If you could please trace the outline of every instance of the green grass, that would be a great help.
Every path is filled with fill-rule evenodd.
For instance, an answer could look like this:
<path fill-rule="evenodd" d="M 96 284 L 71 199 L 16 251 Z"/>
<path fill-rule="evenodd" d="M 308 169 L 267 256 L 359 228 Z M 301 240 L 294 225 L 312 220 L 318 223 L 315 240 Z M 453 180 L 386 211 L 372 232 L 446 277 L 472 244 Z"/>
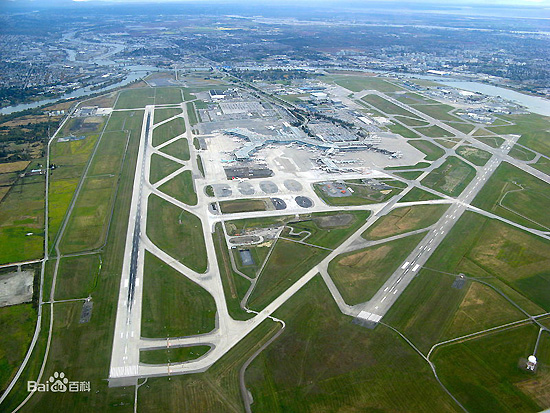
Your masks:
<path fill-rule="evenodd" d="M 436 138 L 435 141 L 441 145 L 446 148 L 452 148 L 456 146 L 459 141 L 460 143 L 461 139 L 459 138 Z"/>
<path fill-rule="evenodd" d="M 316 412 L 447 411 L 458 411 L 452 401 L 436 382 L 426 362 L 396 334 L 382 326 L 369 330 L 351 323 L 351 319 L 341 314 L 320 277 L 316 277 L 274 313 L 276 317 L 285 320 L 286 327 L 281 336 L 255 359 L 246 371 L 245 382 L 252 394 L 254 411 L 265 412 Z"/>
<path fill-rule="evenodd" d="M 331 197 L 324 192 L 321 184 L 314 184 L 314 191 L 326 204 L 334 206 L 363 205 L 385 202 L 395 195 L 399 194 L 403 188 L 399 187 L 391 188 L 390 193 L 384 193 L 377 189 L 373 189 L 365 185 L 354 182 L 345 182 L 346 186 L 352 188 L 354 192 L 350 196 L 342 197 Z M 386 183 L 391 186 L 396 185 L 401 185 L 400 181 L 387 181 Z"/>
<path fill-rule="evenodd" d="M 393 170 L 402 170 L 417 169 L 421 169 L 426 168 L 430 166 L 430 163 L 426 162 L 420 162 L 414 165 L 402 166 L 395 166 L 383 168 L 386 170 L 392 171 Z"/>
<path fill-rule="evenodd" d="M 115 187 L 117 181 L 112 177 L 103 177 L 99 178 L 87 178 L 83 185 L 81 192 L 70 217 L 67 228 L 70 230 L 63 238 L 60 245 L 61 249 L 64 253 L 70 253 L 88 250 L 100 247 L 105 240 L 108 221 L 110 217 Z"/>
<path fill-rule="evenodd" d="M 527 115 L 511 115 L 504 118 L 516 124 L 513 125 L 489 127 L 487 129 L 497 134 L 518 134 L 522 136 L 518 141 L 518 143 L 550 157 L 550 118 L 535 114 L 529 114 Z"/>
<path fill-rule="evenodd" d="M 142 351 L 140 353 L 140 362 L 150 364 L 164 364 L 169 363 L 184 362 L 197 359 L 207 353 L 212 348 L 209 346 L 194 346 L 190 347 L 171 347 L 166 349 Z"/>
<path fill-rule="evenodd" d="M 17 262 L 40 258 L 43 254 L 44 234 L 44 202 L 45 180 L 44 176 L 30 176 L 32 177 L 19 178 L 0 203 L 0 263 Z M 26 235 L 30 233 L 34 235 Z"/>
<path fill-rule="evenodd" d="M 206 177 L 204 167 L 201 156 L 199 155 L 196 156 L 197 166 L 198 167 L 200 174 L 201 172 L 202 177 Z"/>
<path fill-rule="evenodd" d="M 502 163 L 489 179 L 484 187 L 474 200 L 473 205 L 527 226 L 537 228 L 541 225 L 550 227 L 550 215 L 545 212 L 550 198 L 550 185 L 508 163 Z"/>
<path fill-rule="evenodd" d="M 267 199 L 240 199 L 236 200 L 221 201 L 219 202 L 220 208 L 222 213 L 237 213 L 244 212 L 263 211 L 267 211 L 267 203 L 270 201 Z"/>
<path fill-rule="evenodd" d="M 178 136 L 185 132 L 185 123 L 183 118 L 179 117 L 172 120 L 157 127 L 153 130 L 152 141 L 153 146 L 158 146 L 165 142 Z"/>
<path fill-rule="evenodd" d="M 424 135 L 424 136 L 436 138 L 439 137 L 451 137 L 455 135 L 450 132 L 449 132 L 442 128 L 436 125 L 431 125 L 433 126 L 425 127 L 419 127 L 415 128 L 415 131 L 420 133 Z"/>
<path fill-rule="evenodd" d="M 475 139 L 494 148 L 498 148 L 504 143 L 504 139 L 499 136 L 481 137 L 476 137 L 474 136 Z"/>
<path fill-rule="evenodd" d="M 377 90 L 383 92 L 390 92 L 399 91 L 404 89 L 396 85 L 378 77 L 360 76 L 344 76 L 332 75 L 327 78 L 332 80 L 337 84 L 354 92 L 359 92 L 363 90 Z"/>
<path fill-rule="evenodd" d="M 427 126 L 428 122 L 414 118 L 415 119 L 401 116 L 395 116 L 395 119 L 403 123 L 408 126 L 414 126 L 412 127 L 419 126 Z M 400 100 L 401 101 L 402 100 L 398 98 L 398 100 Z"/>
<path fill-rule="evenodd" d="M 404 196 L 398 202 L 408 202 L 425 201 L 432 200 L 441 199 L 441 197 L 426 191 L 418 187 L 414 187 Z"/>
<path fill-rule="evenodd" d="M 454 276 L 423 269 L 413 280 L 385 317 L 385 322 L 395 327 L 411 340 L 423 353 L 427 354 L 431 347 L 438 342 L 445 340 L 459 337 L 489 328 L 525 318 L 525 316 L 491 288 L 477 282 L 467 281 L 461 289 L 453 288 Z"/>
<path fill-rule="evenodd" d="M 220 223 L 216 223 L 213 237 L 218 264 L 220 271 L 224 292 L 230 316 L 237 320 L 248 320 L 252 315 L 246 312 L 240 307 L 240 303 L 250 285 L 250 282 L 233 271 L 231 264 L 228 250 Z"/>
<path fill-rule="evenodd" d="M 399 124 L 390 124 L 388 127 L 390 131 L 396 134 L 398 134 L 402 136 L 407 139 L 411 139 L 420 138 L 420 137 L 421 136 L 412 130 Z"/>
<path fill-rule="evenodd" d="M 213 187 L 210 185 L 208 185 L 204 187 L 204 190 L 207 196 L 212 197 L 214 197 L 215 196 Z"/>
<path fill-rule="evenodd" d="M 115 109 L 143 108 L 147 105 L 151 105 L 155 103 L 154 100 L 154 88 L 141 88 L 139 89 L 133 89 L 121 91 L 115 105 Z"/>
<path fill-rule="evenodd" d="M 189 120 L 190 125 L 196 125 L 198 122 L 194 107 L 194 105 L 191 101 L 191 103 L 187 103 L 187 108 Z"/>
<path fill-rule="evenodd" d="M 307 237 L 304 241 L 310 244 L 324 247 L 334 249 L 363 225 L 370 215 L 370 211 L 352 211 L 344 213 L 318 213 L 311 216 L 301 217 L 288 223 L 288 227 L 294 228 L 294 233 L 298 233 L 302 231 L 308 231 L 311 235 Z M 285 230 L 283 236 L 291 239 L 302 240 L 304 235 L 295 236 L 289 235 L 289 230 Z M 346 223 L 332 225 L 330 220 L 344 218 Z"/>
<path fill-rule="evenodd" d="M 421 240 L 425 237 L 426 232 L 402 238 L 379 245 L 340 255 L 331 261 L 329 265 L 329 273 L 345 301 L 349 306 L 365 302 L 372 298 L 379 289 L 400 265 Z"/>
<path fill-rule="evenodd" d="M 146 385 L 140 387 L 138 397 L 138 412 L 162 411 L 167 412 L 184 410 L 190 412 L 243 412 L 244 408 L 239 386 L 239 371 L 244 362 L 279 330 L 279 324 L 271 320 L 265 320 L 241 341 L 205 372 L 167 377 L 149 378 Z"/>
<path fill-rule="evenodd" d="M 166 146 L 161 149 L 162 152 L 182 160 L 186 161 L 190 160 L 190 155 L 188 142 L 186 138 L 182 138 L 177 140 Z"/>
<path fill-rule="evenodd" d="M 0 391 L 4 391 L 13 377 L 16 371 L 23 359 L 32 339 L 37 318 L 36 310 L 29 304 L 20 304 L 16 305 L 0 308 L 0 324 L 2 328 L 2 334 L 0 337 Z"/>
<path fill-rule="evenodd" d="M 426 98 L 416 93 L 410 92 L 405 93 L 407 94 L 396 93 L 392 96 L 396 99 L 403 103 L 410 105 L 424 104 L 437 103 L 436 101 L 428 98 Z"/>
<path fill-rule="evenodd" d="M 442 157 L 446 153 L 443 149 L 436 145 L 431 142 L 423 140 L 409 140 L 408 143 L 412 146 L 424 153 L 426 156 L 423 158 L 428 161 L 434 161 Z"/>
<path fill-rule="evenodd" d="M 406 172 L 396 172 L 395 175 L 402 177 L 408 180 L 415 180 L 424 172 L 420 171 L 410 171 Z"/>
<path fill-rule="evenodd" d="M 426 263 L 426 267 L 453 274 L 462 273 L 483 279 L 500 289 L 531 314 L 540 314 L 543 308 L 550 311 L 550 296 L 548 292 L 548 283 L 550 259 L 550 241 L 529 234 L 499 221 L 490 219 L 467 211 L 453 227 L 446 238 Z"/>
<path fill-rule="evenodd" d="M 207 258 L 202 226 L 200 219 L 193 214 L 183 210 L 155 195 L 151 195 L 149 199 L 149 211 L 155 211 L 155 214 L 148 214 L 147 221 L 147 234 L 156 245 L 168 254 L 183 264 L 196 271 L 202 273 L 206 271 L 207 267 Z"/>
<path fill-rule="evenodd" d="M 535 153 L 516 144 L 511 149 L 508 154 L 510 156 L 516 159 L 524 161 L 528 161 L 532 160 L 536 157 Z"/>
<path fill-rule="evenodd" d="M 453 122 L 445 122 L 447 125 L 463 133 L 468 134 L 475 128 L 475 126 L 469 123 Z"/>
<path fill-rule="evenodd" d="M 377 95 L 368 95 L 362 98 L 362 100 L 370 104 L 381 111 L 388 114 L 400 115 L 418 119 L 420 118 L 407 110 Z"/>
<path fill-rule="evenodd" d="M 193 186 L 192 173 L 191 171 L 187 170 L 173 178 L 159 187 L 159 191 L 160 190 L 178 200 L 189 205 L 197 205 L 197 196 Z"/>
<path fill-rule="evenodd" d="M 155 153 L 151 155 L 150 172 L 150 176 L 149 181 L 153 184 L 157 182 L 166 177 L 172 173 L 183 167 L 184 166 L 176 162 L 161 155 Z"/>
<path fill-rule="evenodd" d="M 377 240 L 428 227 L 436 223 L 449 207 L 447 204 L 440 204 L 438 205 L 421 205 L 410 207 L 403 207 L 394 209 L 388 214 L 379 219 L 362 234 L 362 237 L 368 240 Z"/>
<path fill-rule="evenodd" d="M 450 111 L 454 109 L 453 107 L 448 105 L 442 104 L 435 105 L 418 105 L 414 108 L 438 120 L 447 121 L 455 121 L 459 122 L 462 120 L 448 113 Z"/>
<path fill-rule="evenodd" d="M 55 295 L 55 300 L 61 300 L 81 298 L 89 297 L 97 287 L 101 263 L 101 258 L 99 254 L 94 255 L 85 255 L 74 257 L 70 257 L 62 258 L 58 271 Z"/>
<path fill-rule="evenodd" d="M 470 181 L 474 178 L 476 173 L 475 169 L 458 158 L 450 155 L 441 166 L 435 169 L 422 180 L 422 184 L 428 187 L 453 197 L 458 196 L 466 187 Z"/>
<path fill-rule="evenodd" d="M 171 87 L 156 87 L 154 91 L 155 100 L 154 101 L 156 105 L 169 104 L 178 104 L 183 101 L 182 92 L 181 88 Z"/>
<path fill-rule="evenodd" d="M 144 270 L 142 316 L 142 327 L 141 334 L 145 337 L 178 337 L 211 332 L 215 327 L 215 321 L 216 307 L 213 297 L 205 290 L 171 267 L 148 252 L 146 252 Z"/>
<path fill-rule="evenodd" d="M 465 145 L 461 145 L 456 149 L 456 153 L 465 159 L 478 166 L 484 166 L 488 161 L 492 155 L 491 153 L 474 147 Z"/>
<path fill-rule="evenodd" d="M 530 165 L 533 167 L 539 170 L 547 175 L 550 175 L 550 160 L 546 158 L 541 157 L 536 163 Z"/>
<path fill-rule="evenodd" d="M 521 358 L 526 358 L 532 353 L 537 335 L 537 327 L 529 325 L 485 336 L 481 338 L 441 348 L 435 353 L 433 359 L 441 380 L 469 411 L 476 412 L 498 411 L 503 412 L 527 412 L 538 411 L 548 406 L 539 405 L 521 391 L 521 383 L 532 378 L 532 374 L 520 369 L 518 365 Z"/>
<path fill-rule="evenodd" d="M 154 114 L 154 123 L 156 124 L 161 122 L 165 120 L 178 115 L 182 113 L 181 109 L 177 108 L 169 108 L 167 109 L 155 109 Z"/>
<path fill-rule="evenodd" d="M 270 257 L 268 262 L 263 271 L 259 276 L 254 290 L 249 298 L 248 304 L 249 308 L 259 311 L 266 307 L 272 301 L 285 291 L 295 282 L 306 273 L 323 258 L 328 254 L 328 251 L 285 240 L 278 240 Z"/>

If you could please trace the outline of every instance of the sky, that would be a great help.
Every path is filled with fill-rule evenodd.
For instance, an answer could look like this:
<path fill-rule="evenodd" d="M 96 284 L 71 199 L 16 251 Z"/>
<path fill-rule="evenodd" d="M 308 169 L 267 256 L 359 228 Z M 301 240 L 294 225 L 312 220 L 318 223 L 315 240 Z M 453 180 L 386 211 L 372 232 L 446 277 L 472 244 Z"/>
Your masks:
<path fill-rule="evenodd" d="M 261 3 L 275 5 L 287 3 L 296 3 L 289 0 L 60 0 L 56 1 L 48 0 L 0 0 L 0 4 L 5 3 L 27 3 L 44 4 L 56 2 L 84 2 L 91 3 L 95 2 L 100 3 L 160 3 L 164 2 L 197 3 L 243 3 L 247 4 L 256 3 Z M 550 0 L 434 0 L 410 1 L 404 3 L 411 3 L 424 4 L 429 3 L 438 4 L 442 6 L 447 5 L 469 4 L 492 5 L 529 6 L 550 6 Z M 341 2 L 334 0 L 301 0 L 299 4 L 306 4 L 314 6 L 316 4 L 335 4 Z M 399 3 L 399 0 L 376 0 L 376 3 L 384 2 L 393 3 Z M 349 1 L 353 3 L 361 4 L 366 6 L 369 2 L 368 0 L 364 1 Z"/>

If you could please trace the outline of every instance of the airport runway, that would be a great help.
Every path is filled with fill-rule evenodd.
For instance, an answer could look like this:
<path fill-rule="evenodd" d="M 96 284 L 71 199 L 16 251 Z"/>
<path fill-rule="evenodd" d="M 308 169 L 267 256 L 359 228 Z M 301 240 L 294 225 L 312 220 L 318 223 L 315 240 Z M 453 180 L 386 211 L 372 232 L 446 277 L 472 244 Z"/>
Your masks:
<path fill-rule="evenodd" d="M 399 297 L 444 239 L 457 221 L 468 208 L 470 203 L 483 187 L 489 178 L 500 164 L 505 156 L 513 145 L 504 145 L 500 150 L 500 156 L 495 155 L 488 161 L 486 165 L 477 172 L 476 176 L 452 205 L 405 260 L 377 292 L 371 300 L 364 304 L 359 306 L 361 310 L 357 317 L 363 320 L 375 323 L 379 322 Z"/>

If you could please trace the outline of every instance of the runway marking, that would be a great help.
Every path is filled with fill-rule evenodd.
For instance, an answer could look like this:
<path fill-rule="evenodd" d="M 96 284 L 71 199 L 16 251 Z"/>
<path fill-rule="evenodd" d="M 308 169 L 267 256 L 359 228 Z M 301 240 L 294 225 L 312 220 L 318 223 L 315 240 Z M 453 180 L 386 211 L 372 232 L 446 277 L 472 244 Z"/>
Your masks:
<path fill-rule="evenodd" d="M 384 296 L 381 301 L 382 303 L 386 298 L 387 296 Z"/>
<path fill-rule="evenodd" d="M 384 290 L 385 293 L 389 288 L 390 287 L 386 287 Z"/>
<path fill-rule="evenodd" d="M 420 266 L 419 264 L 416 264 L 412 270 L 412 272 L 416 272 Z"/>
<path fill-rule="evenodd" d="M 397 293 L 397 290 L 396 290 L 392 293 L 395 294 Z"/>
<path fill-rule="evenodd" d="M 401 268 L 401 269 L 405 269 L 409 264 L 409 261 L 408 261 L 406 262 L 405 262 Z"/>

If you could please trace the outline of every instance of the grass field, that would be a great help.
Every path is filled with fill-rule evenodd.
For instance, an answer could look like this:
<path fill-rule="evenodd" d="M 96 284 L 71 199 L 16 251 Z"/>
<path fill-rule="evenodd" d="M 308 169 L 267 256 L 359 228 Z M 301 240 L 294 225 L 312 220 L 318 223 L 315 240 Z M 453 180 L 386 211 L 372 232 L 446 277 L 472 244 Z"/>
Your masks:
<path fill-rule="evenodd" d="M 377 90 L 383 92 L 390 92 L 399 91 L 404 89 L 396 85 L 378 77 L 360 76 L 331 75 L 327 77 L 332 80 L 337 84 L 354 92 L 359 92 L 363 90 Z"/>
<path fill-rule="evenodd" d="M 164 251 L 183 264 L 196 271 L 202 273 L 206 271 L 207 267 L 207 263 L 206 250 L 203 235 L 202 225 L 199 218 L 194 215 L 175 206 L 153 194 L 149 197 L 149 211 L 156 211 L 147 215 L 147 234 L 154 243 Z"/>
<path fill-rule="evenodd" d="M 285 240 L 278 240 L 275 246 L 267 264 L 262 272 L 258 277 L 258 280 L 254 290 L 249 298 L 248 305 L 251 309 L 259 311 L 266 307 L 272 301 L 285 291 L 302 276 L 306 274 L 311 268 L 327 255 L 329 251 L 324 250 Z"/>
<path fill-rule="evenodd" d="M 550 175 L 550 160 L 546 158 L 541 157 L 537 162 L 531 165 L 533 167 L 548 175 Z"/>
<path fill-rule="evenodd" d="M 183 102 L 183 96 L 181 88 L 171 87 L 158 87 L 154 89 L 154 102 L 156 105 L 171 104 L 177 104 Z"/>
<path fill-rule="evenodd" d="M 397 235 L 427 227 L 434 224 L 445 212 L 450 205 L 441 204 L 439 205 L 421 205 L 410 207 L 403 207 L 394 209 L 388 214 L 379 219 L 362 234 L 363 238 L 370 240 L 377 240 Z"/>
<path fill-rule="evenodd" d="M 154 124 L 160 123 L 161 122 L 165 120 L 178 115 L 182 113 L 181 109 L 177 108 L 168 108 L 166 109 L 155 109 L 154 114 Z"/>
<path fill-rule="evenodd" d="M 474 147 L 465 145 L 462 145 L 456 149 L 456 153 L 465 159 L 478 166 L 482 166 L 486 164 L 491 157 L 491 153 Z"/>
<path fill-rule="evenodd" d="M 37 318 L 36 311 L 31 304 L 20 304 L 16 305 L 0 308 L 0 325 L 2 328 L 2 334 L 0 337 L 0 391 L 3 392 L 9 384 L 19 366 L 22 361 L 32 339 Z"/>
<path fill-rule="evenodd" d="M 426 267 L 453 274 L 464 273 L 471 276 L 482 278 L 503 291 L 527 311 L 533 314 L 542 314 L 542 308 L 550 311 L 550 295 L 548 285 L 550 258 L 550 241 L 529 234 L 499 221 L 490 219 L 467 211 L 451 230 L 443 242 L 426 263 Z"/>
<path fill-rule="evenodd" d="M 438 120 L 445 121 L 455 121 L 459 122 L 462 120 L 448 113 L 450 111 L 454 109 L 453 107 L 448 105 L 442 104 L 438 104 L 436 105 L 416 105 L 415 109 L 424 113 Z"/>
<path fill-rule="evenodd" d="M 398 202 L 410 202 L 423 201 L 441 199 L 441 197 L 426 191 L 418 187 L 414 187 L 404 196 Z"/>
<path fill-rule="evenodd" d="M 352 211 L 344 213 L 319 213 L 293 220 L 286 225 L 292 228 L 294 233 L 298 233 L 305 230 L 311 234 L 303 241 L 311 244 L 333 249 L 339 245 L 364 224 L 370 215 L 370 211 Z M 305 234 L 291 236 L 287 228 L 282 235 L 291 239 L 302 240 Z"/>
<path fill-rule="evenodd" d="M 208 292 L 151 254 L 147 252 L 145 256 L 142 311 L 142 327 L 141 334 L 145 337 L 177 337 L 210 332 L 215 328 L 216 307 L 214 300 Z"/>
<path fill-rule="evenodd" d="M 189 120 L 190 125 L 195 126 L 198 122 L 196 114 L 194 107 L 194 105 L 191 101 L 191 103 L 187 103 L 187 109 Z"/>
<path fill-rule="evenodd" d="M 395 175 L 399 176 L 408 180 L 415 180 L 424 172 L 420 171 L 408 171 L 404 172 L 396 172 Z"/>
<path fill-rule="evenodd" d="M 527 226 L 537 228 L 541 226 L 550 227 L 550 215 L 545 212 L 550 200 L 550 186 L 543 181 L 507 163 L 502 163 L 488 180 L 485 186 L 473 201 L 473 205 Z"/>
<path fill-rule="evenodd" d="M 101 256 L 97 254 L 95 255 L 85 255 L 74 257 L 70 257 L 62 258 L 58 271 L 55 295 L 55 300 L 65 300 L 70 299 L 85 298 L 91 295 L 97 287 L 99 280 L 99 275 L 101 264 Z"/>
<path fill-rule="evenodd" d="M 176 176 L 170 180 L 159 187 L 159 191 L 160 190 L 176 199 L 189 205 L 197 205 L 197 196 L 193 186 L 192 173 L 191 171 L 187 170 Z"/>
<path fill-rule="evenodd" d="M 250 319 L 252 315 L 246 312 L 240 307 L 240 303 L 249 287 L 250 282 L 234 272 L 231 265 L 229 254 L 221 226 L 221 223 L 217 223 L 215 227 L 213 238 L 224 291 L 229 313 L 233 319 L 244 320 Z"/>
<path fill-rule="evenodd" d="M 184 133 L 185 131 L 185 123 L 183 118 L 178 117 L 157 127 L 153 130 L 152 141 L 152 145 L 156 147 L 167 141 L 176 137 Z"/>
<path fill-rule="evenodd" d="M 516 144 L 512 148 L 509 152 L 508 155 L 516 159 L 525 161 L 529 161 L 534 159 L 536 155 L 535 153 Z"/>
<path fill-rule="evenodd" d="M 450 132 L 449 132 L 442 128 L 436 125 L 431 125 L 433 126 L 423 127 L 419 127 L 415 128 L 415 131 L 420 133 L 424 135 L 424 136 L 436 138 L 439 137 L 450 137 L 455 136 Z"/>
<path fill-rule="evenodd" d="M 197 155 L 196 158 L 197 166 L 199 170 L 199 171 L 204 178 L 206 176 L 205 173 L 204 167 L 201 156 L 199 155 Z"/>
<path fill-rule="evenodd" d="M 402 238 L 379 245 L 340 255 L 331 261 L 329 265 L 329 273 L 345 301 L 350 306 L 368 301 L 402 263 L 409 254 L 424 237 L 426 232 L 414 235 Z"/>
<path fill-rule="evenodd" d="M 426 355 L 431 347 L 439 341 L 454 338 L 525 318 L 525 316 L 491 288 L 477 282 L 467 281 L 461 289 L 453 288 L 454 276 L 443 274 L 428 270 L 421 270 L 418 276 L 414 279 L 388 313 L 385 318 L 385 322 L 395 327 L 412 341 Z"/>
<path fill-rule="evenodd" d="M 177 140 L 174 142 L 162 148 L 161 151 L 167 154 L 175 157 L 184 161 L 190 160 L 189 146 L 186 138 L 182 138 Z"/>
<path fill-rule="evenodd" d="M 444 147 L 448 148 L 452 148 L 455 147 L 460 140 L 459 138 L 436 138 L 435 141 Z"/>
<path fill-rule="evenodd" d="M 414 126 L 412 127 L 419 126 L 427 126 L 428 122 L 414 118 L 410 118 L 401 116 L 395 116 L 395 119 L 398 120 L 408 126 Z"/>
<path fill-rule="evenodd" d="M 166 177 L 172 173 L 183 167 L 184 166 L 176 162 L 161 155 L 155 153 L 151 155 L 150 170 L 150 176 L 149 181 L 153 184 L 157 182 Z"/>
<path fill-rule="evenodd" d="M 315 277 L 283 306 L 274 315 L 286 321 L 286 328 L 280 337 L 254 360 L 247 370 L 245 380 L 254 400 L 253 411 L 268 412 L 322 412 L 441 411 L 457 411 L 453 403 L 436 382 L 427 364 L 418 354 L 393 332 L 382 326 L 369 330 L 351 323 L 351 319 L 341 314 L 320 277 Z"/>
<path fill-rule="evenodd" d="M 267 199 L 237 199 L 239 200 L 219 201 L 220 208 L 222 213 L 237 213 L 242 212 L 265 211 L 268 209 L 268 203 L 271 202 Z"/>
<path fill-rule="evenodd" d="M 346 186 L 350 187 L 354 191 L 352 195 L 344 197 L 331 197 L 323 190 L 321 184 L 314 184 L 314 188 L 315 192 L 326 204 L 334 206 L 363 205 L 385 202 L 395 195 L 399 194 L 406 185 L 399 181 L 393 180 L 383 182 L 392 187 L 387 194 L 384 190 L 374 189 L 368 186 L 355 181 L 345 181 Z"/>
<path fill-rule="evenodd" d="M 243 412 L 244 408 L 239 387 L 239 370 L 245 361 L 278 331 L 279 325 L 271 320 L 266 320 L 255 329 L 204 373 L 158 378 L 149 378 L 146 385 L 139 388 L 137 412 L 165 411 L 208 412 Z"/>
<path fill-rule="evenodd" d="M 474 168 L 460 160 L 459 158 L 450 155 L 441 166 L 435 169 L 422 180 L 422 184 L 428 187 L 453 197 L 458 196 L 465 189 L 468 184 L 475 176 L 476 172 Z"/>
<path fill-rule="evenodd" d="M 376 108 L 384 113 L 389 114 L 405 116 L 412 118 L 421 119 L 417 116 L 407 110 L 377 95 L 368 95 L 362 98 L 362 100 L 370 104 Z"/>
<path fill-rule="evenodd" d="M 426 155 L 424 159 L 428 161 L 434 161 L 442 157 L 446 153 L 443 149 L 436 145 L 431 142 L 424 140 L 409 140 L 408 143 L 409 144 L 422 152 Z"/>
<path fill-rule="evenodd" d="M 21 178 L 20 177 L 0 203 L 0 263 L 18 262 L 42 257 L 44 241 L 44 207 L 45 177 L 41 175 Z"/>
<path fill-rule="evenodd" d="M 108 221 L 110 216 L 115 188 L 117 182 L 114 177 L 104 176 L 105 177 L 87 178 L 83 185 L 82 190 L 76 203 L 68 222 L 68 229 L 70 230 L 64 237 L 60 245 L 60 249 L 65 253 L 73 253 L 79 251 L 89 250 L 100 247 L 103 243 L 105 239 Z"/>
<path fill-rule="evenodd" d="M 402 166 L 400 166 L 386 167 L 385 170 L 403 170 L 416 169 L 420 169 L 425 168 L 430 166 L 430 163 L 426 162 L 420 162 L 414 165 Z"/>
<path fill-rule="evenodd" d="M 527 115 L 514 115 L 505 117 L 505 119 L 513 122 L 516 124 L 503 126 L 489 127 L 487 129 L 497 134 L 520 134 L 521 136 L 517 143 L 550 157 L 550 118 L 535 114 L 529 114 Z"/>
<path fill-rule="evenodd" d="M 475 126 L 469 123 L 453 122 L 443 122 L 446 124 L 459 131 L 463 133 L 468 134 L 475 128 Z"/>
<path fill-rule="evenodd" d="M 498 148 L 504 143 L 504 139 L 499 136 L 480 137 L 476 137 L 474 136 L 475 139 L 494 148 Z"/>
<path fill-rule="evenodd" d="M 416 93 L 407 91 L 406 93 L 393 93 L 393 97 L 403 103 L 409 105 L 424 104 L 437 103 L 436 101 L 422 96 Z"/>
<path fill-rule="evenodd" d="M 210 350 L 210 346 L 194 346 L 190 347 L 172 347 L 161 350 L 140 351 L 140 362 L 150 364 L 162 364 L 188 361 L 196 359 L 204 355 Z"/>
<path fill-rule="evenodd" d="M 539 405 L 525 393 L 521 391 L 522 383 L 529 380 L 533 382 L 533 375 L 519 368 L 520 358 L 525 358 L 532 354 L 537 335 L 537 327 L 529 325 L 489 335 L 462 343 L 444 347 L 438 350 L 433 357 L 439 376 L 449 389 L 464 405 L 470 412 L 485 412 L 489 411 L 510 412 L 526 412 L 539 411 L 549 405 Z"/>
<path fill-rule="evenodd" d="M 139 89 L 133 89 L 121 91 L 118 98 L 116 102 L 115 109 L 143 108 L 147 105 L 151 105 L 155 103 L 154 94 L 154 88 L 141 88 Z"/>
<path fill-rule="evenodd" d="M 403 126 L 402 125 L 393 123 L 388 126 L 388 129 L 392 132 L 400 135 L 407 139 L 413 139 L 420 138 L 420 135 L 413 131 L 413 130 Z"/>

